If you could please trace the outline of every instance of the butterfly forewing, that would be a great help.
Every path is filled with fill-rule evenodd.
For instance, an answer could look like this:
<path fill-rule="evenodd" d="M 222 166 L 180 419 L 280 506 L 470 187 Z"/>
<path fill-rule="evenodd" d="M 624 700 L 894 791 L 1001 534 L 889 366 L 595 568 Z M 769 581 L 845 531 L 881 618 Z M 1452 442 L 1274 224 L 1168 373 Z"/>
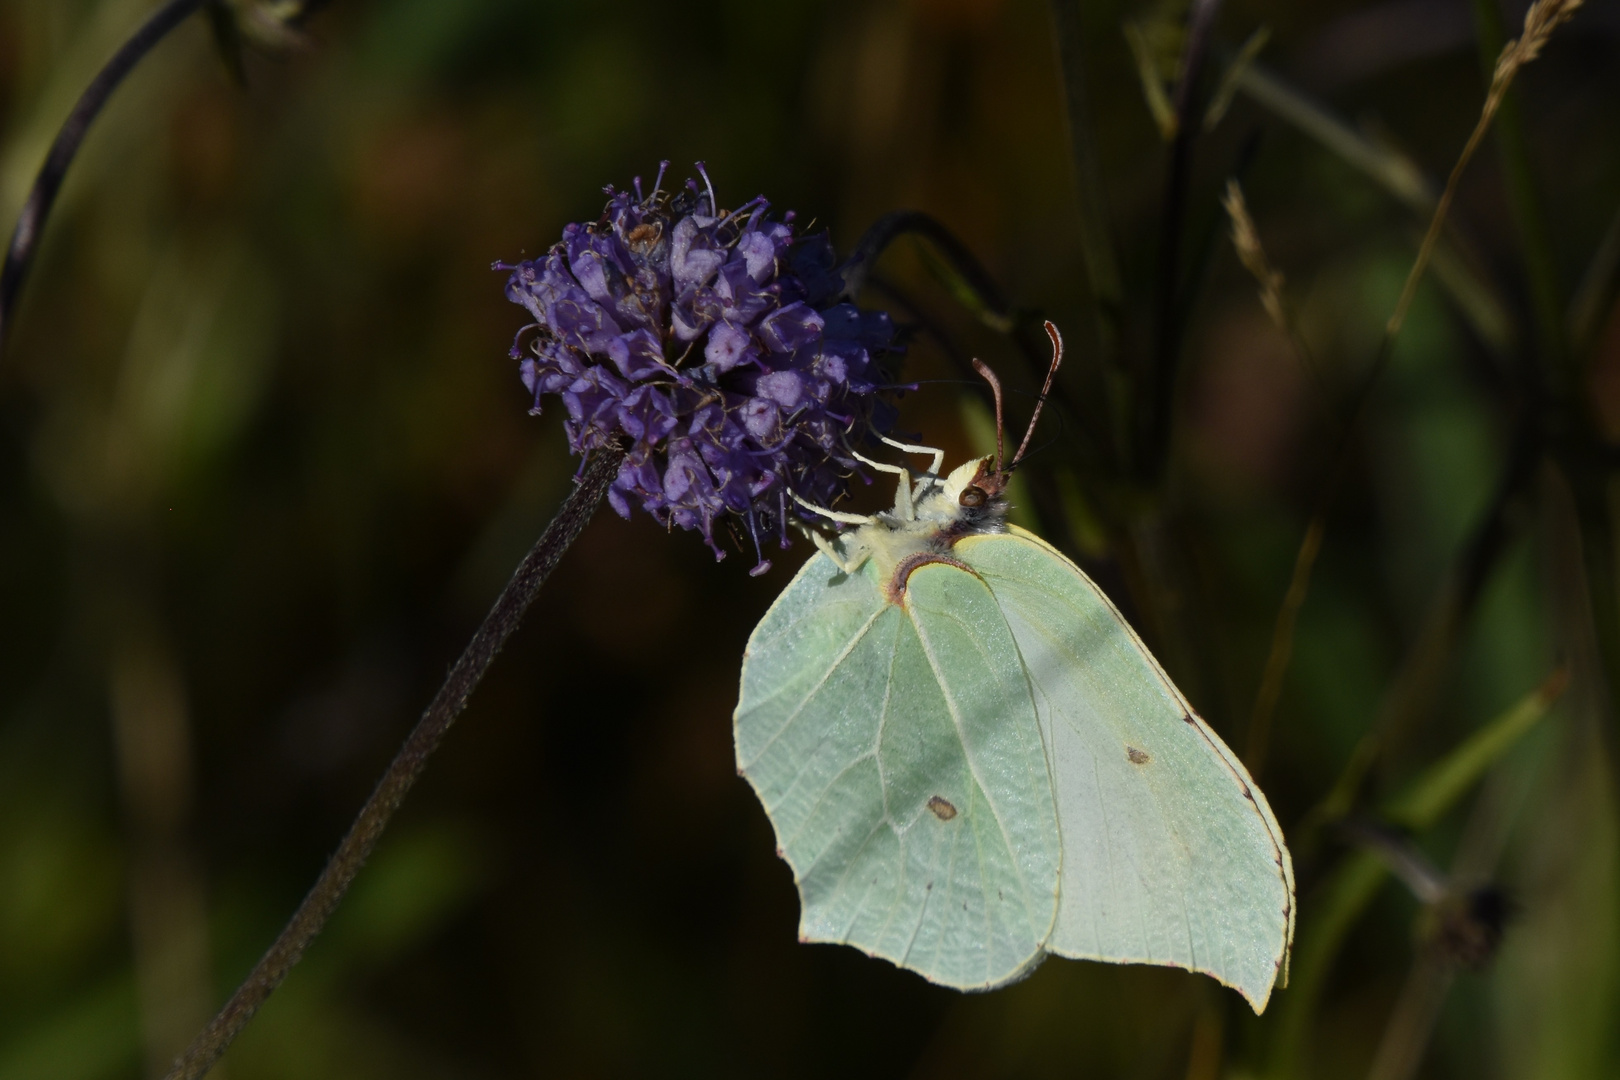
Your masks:
<path fill-rule="evenodd" d="M 983 583 L 957 568 L 927 567 L 913 575 L 906 606 L 890 605 L 869 573 L 842 575 L 821 555 L 803 569 L 749 639 L 736 721 L 738 764 L 764 803 L 800 889 L 804 939 L 852 944 L 948 986 L 985 989 L 1013 979 L 1037 962 L 1055 916 L 1058 866 L 1057 820 L 1036 715 L 1007 627 Z"/>
<path fill-rule="evenodd" d="M 1106 597 L 1069 560 L 1037 538 L 1018 532 L 964 539 L 955 550 L 988 583 L 1008 621 L 1034 689 L 1054 776 L 1063 844 L 1060 911 L 1047 950 L 1066 957 L 1173 965 L 1202 971 L 1239 990 L 1258 1011 L 1265 1005 L 1291 939 L 1293 895 L 1291 869 L 1281 833 L 1259 790 L 1238 761 L 1192 710 Z"/>

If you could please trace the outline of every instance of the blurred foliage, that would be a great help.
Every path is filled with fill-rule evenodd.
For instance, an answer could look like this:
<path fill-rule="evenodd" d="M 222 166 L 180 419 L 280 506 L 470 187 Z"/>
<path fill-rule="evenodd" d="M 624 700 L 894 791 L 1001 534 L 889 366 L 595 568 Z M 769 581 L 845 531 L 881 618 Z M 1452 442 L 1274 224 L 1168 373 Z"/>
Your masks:
<path fill-rule="evenodd" d="M 1484 90 L 1468 4 L 1236 1 L 1219 11 L 1204 81 L 1230 103 L 1192 143 L 1182 281 L 1185 326 L 1164 469 L 1136 471 L 1111 409 L 1166 325 L 1154 305 L 1167 151 L 1148 99 L 1172 102 L 1186 12 L 1178 4 L 1090 3 L 1068 8 L 1100 187 L 1078 193 L 1051 9 L 1033 0 L 567 5 L 543 0 L 353 0 L 324 7 L 273 50 L 221 54 L 206 19 L 188 21 L 117 91 L 69 176 L 0 369 L 0 1078 L 130 1077 L 162 1069 L 276 934 L 474 625 L 563 493 L 572 469 L 554 411 L 534 420 L 505 348 L 520 321 L 489 262 L 535 252 L 600 209 L 602 185 L 703 158 L 728 204 L 759 193 L 831 228 L 842 250 L 888 210 L 925 209 L 979 254 L 1016 308 L 1056 318 L 1073 348 L 1051 434 L 1029 472 L 1028 515 L 1118 599 L 1210 722 L 1240 751 L 1297 551 L 1436 193 L 1477 117 Z M 1334 809 L 1373 814 L 1426 777 L 1451 776 L 1448 803 L 1409 821 L 1417 848 L 1464 888 L 1496 880 L 1514 912 L 1493 962 L 1454 974 L 1419 1053 L 1425 1077 L 1578 1078 L 1620 1074 L 1620 866 L 1612 767 L 1616 728 L 1583 568 L 1579 486 L 1520 435 L 1545 405 L 1522 392 L 1538 354 L 1536 261 L 1523 258 L 1514 170 L 1491 150 L 1474 162 L 1431 277 L 1357 426 L 1298 626 L 1261 779 L 1297 854 L 1301 944 L 1337 934 L 1309 977 L 1259 1018 L 1209 980 L 1176 971 L 1053 961 L 1005 992 L 962 997 L 844 949 L 796 944 L 796 896 L 759 807 L 733 769 L 730 720 L 743 641 L 798 560 L 751 580 L 742 557 L 716 565 L 697 538 L 603 513 L 572 550 L 325 934 L 222 1065 L 231 1077 L 770 1075 L 1360 1077 L 1419 1024 L 1404 1015 L 1433 914 L 1333 826 Z M 1620 319 L 1613 310 L 1620 20 L 1601 4 L 1580 14 L 1521 76 L 1516 108 L 1554 276 L 1575 304 L 1580 422 L 1620 435 Z M 52 135 L 84 83 L 152 6 L 147 0 L 0 0 L 0 220 L 12 221 Z M 978 354 L 1000 370 L 1024 416 L 1036 375 L 1013 343 L 965 311 L 923 247 L 901 240 L 883 260 L 868 297 L 915 325 L 903 426 L 960 459 L 988 436 L 960 359 Z M 1311 360 L 1269 320 L 1226 238 L 1219 196 L 1237 174 Z M 1103 207 L 1122 300 L 1095 305 L 1082 246 L 1084 206 Z M 1521 702 L 1565 659 L 1571 688 L 1543 720 L 1528 720 Z"/>

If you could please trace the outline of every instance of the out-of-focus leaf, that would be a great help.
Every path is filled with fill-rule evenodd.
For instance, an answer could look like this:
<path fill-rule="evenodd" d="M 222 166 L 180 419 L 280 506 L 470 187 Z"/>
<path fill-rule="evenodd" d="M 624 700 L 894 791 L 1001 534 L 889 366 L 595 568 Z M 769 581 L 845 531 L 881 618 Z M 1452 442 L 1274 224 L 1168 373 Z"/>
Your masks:
<path fill-rule="evenodd" d="M 58 979 L 73 974 L 118 928 L 121 916 L 120 867 L 113 836 L 106 835 L 80 812 L 49 804 L 25 809 L 10 800 L 0 808 L 0 999 L 52 992 Z"/>
<path fill-rule="evenodd" d="M 1238 72 L 1237 81 L 1240 88 L 1257 102 L 1313 138 L 1345 161 L 1373 178 L 1404 204 L 1421 215 L 1432 213 L 1437 197 L 1422 171 L 1410 158 L 1393 148 L 1372 142 L 1332 115 L 1328 110 L 1259 65 L 1251 63 Z"/>
<path fill-rule="evenodd" d="M 1455 748 L 1448 756 L 1430 768 L 1385 807 L 1385 815 L 1392 821 L 1414 830 L 1429 828 L 1466 793 L 1500 757 L 1541 719 L 1567 688 L 1570 672 L 1566 665 L 1554 671 L 1542 685 Z"/>
<path fill-rule="evenodd" d="M 950 260 L 939 253 L 930 244 L 916 245 L 923 262 L 947 289 L 952 297 L 967 310 L 971 312 L 986 326 L 1000 333 L 1011 333 L 1017 324 L 1015 317 L 996 308 L 991 301 Z"/>
<path fill-rule="evenodd" d="M 172 249 L 151 274 L 128 340 L 114 393 L 104 404 L 72 399 L 49 420 L 42 435 L 42 459 L 63 501 L 83 513 L 102 514 L 139 504 L 213 461 L 250 418 L 266 375 L 274 337 L 274 287 L 242 247 L 227 241 L 194 251 Z"/>
<path fill-rule="evenodd" d="M 1302 898 L 1300 935 L 1291 970 L 1289 992 L 1282 997 L 1278 1025 L 1271 1048 L 1267 1076 L 1281 1080 L 1299 1075 L 1306 1056 L 1310 1031 L 1327 977 L 1346 937 L 1389 873 L 1386 864 L 1370 851 L 1358 851 L 1348 857 L 1314 895 Z M 1415 779 L 1402 794 L 1386 804 L 1387 817 L 1415 831 L 1429 828 L 1462 797 L 1496 761 L 1541 719 L 1569 683 L 1568 667 L 1559 667 L 1536 689 L 1498 716 Z"/>
<path fill-rule="evenodd" d="M 124 974 L 94 988 L 10 1044 L 0 1045 L 0 1076 L 8 1080 L 97 1080 L 127 1076 L 137 1060 L 139 1045 L 135 990 L 132 978 Z"/>
<path fill-rule="evenodd" d="M 488 870 L 487 853 L 468 832 L 445 822 L 392 837 L 384 842 L 334 919 L 328 940 L 344 952 L 360 954 L 373 961 L 391 957 L 418 943 L 483 887 Z"/>

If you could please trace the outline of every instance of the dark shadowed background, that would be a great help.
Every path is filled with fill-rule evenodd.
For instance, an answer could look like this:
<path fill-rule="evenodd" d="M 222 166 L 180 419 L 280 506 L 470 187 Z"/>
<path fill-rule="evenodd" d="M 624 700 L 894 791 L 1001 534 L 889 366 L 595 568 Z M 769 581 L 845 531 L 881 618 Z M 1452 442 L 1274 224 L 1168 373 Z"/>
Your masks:
<path fill-rule="evenodd" d="M 1204 92 L 1217 94 L 1242 43 L 1270 27 L 1252 77 L 1193 148 L 1182 249 L 1188 312 L 1164 470 L 1126 479 L 1085 463 L 1097 415 L 1054 408 L 1030 473 L 1048 496 L 1022 509 L 1114 595 L 1215 729 L 1252 762 L 1294 847 L 1301 895 L 1296 981 L 1260 1020 L 1207 977 L 1052 960 L 1015 988 L 965 997 L 843 948 L 796 943 L 797 898 L 761 807 L 733 769 L 730 717 L 745 638 L 809 549 L 803 543 L 758 580 L 744 551 L 717 564 L 698 537 L 602 512 L 561 565 L 325 934 L 222 1065 L 231 1079 L 582 1076 L 1360 1077 L 1406 1045 L 1432 1077 L 1577 1078 L 1620 1074 L 1620 870 L 1611 756 L 1616 730 L 1592 624 L 1580 525 L 1556 454 L 1514 446 L 1543 407 L 1520 389 L 1551 347 L 1534 285 L 1548 280 L 1562 308 L 1578 413 L 1601 438 L 1620 427 L 1620 330 L 1600 250 L 1620 202 L 1620 19 L 1608 2 L 1581 11 L 1520 78 L 1516 109 L 1551 266 L 1528 270 L 1497 140 L 1489 137 L 1461 185 L 1452 231 L 1353 435 L 1274 715 L 1257 745 L 1254 706 L 1297 551 L 1437 192 L 1478 117 L 1485 84 L 1469 0 L 1232 1 L 1219 12 Z M 249 53 L 245 87 L 233 82 L 200 18 L 183 25 L 120 89 L 74 165 L 0 368 L 0 1078 L 15 1080 L 152 1076 L 224 999 L 286 919 L 569 481 L 560 406 L 535 419 L 506 348 L 523 321 L 489 263 L 535 254 L 602 209 L 602 186 L 705 160 L 723 206 L 763 193 L 848 248 L 885 211 L 926 209 L 976 252 L 1015 307 L 1053 317 L 1068 335 L 1070 400 L 1095 403 L 1109 356 L 1149 356 L 1165 329 L 1157 307 L 1167 153 L 1122 24 L 1135 26 L 1155 79 L 1174 82 L 1184 12 L 1174 4 L 1079 4 L 1084 84 L 1124 303 L 1101 323 L 1086 269 L 1052 8 L 1035 0 L 564 4 L 531 0 L 346 0 L 309 20 L 305 45 L 281 56 Z M 1355 849 L 1320 810 L 1373 729 L 1390 732 L 1350 803 L 1370 814 L 1566 662 L 1570 689 L 1414 842 L 1463 887 L 1498 881 L 1513 913 L 1496 957 L 1460 971 L 1431 960 L 1435 914 L 1391 877 L 1341 908 Z M 976 321 L 921 244 L 902 239 L 863 299 L 913 326 L 902 427 L 958 459 L 984 446 L 966 354 L 1002 371 L 1020 430 L 1038 374 L 1008 338 Z M 0 0 L 0 214 L 8 229 L 51 136 L 87 79 L 152 6 L 148 0 Z M 1239 174 L 1304 347 L 1272 325 L 1230 243 L 1218 195 Z M 1297 1006 L 1304 943 L 1337 914 L 1309 1002 Z M 1323 138 L 1330 120 L 1407 188 Z"/>

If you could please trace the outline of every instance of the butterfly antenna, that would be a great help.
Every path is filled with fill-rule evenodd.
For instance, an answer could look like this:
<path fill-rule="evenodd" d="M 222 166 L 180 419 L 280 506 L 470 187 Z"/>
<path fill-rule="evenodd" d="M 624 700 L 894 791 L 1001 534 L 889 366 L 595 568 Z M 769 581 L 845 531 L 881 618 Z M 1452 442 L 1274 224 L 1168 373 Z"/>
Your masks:
<path fill-rule="evenodd" d="M 1052 343 L 1053 349 L 1053 358 L 1042 389 L 1037 401 L 1025 435 L 1008 471 L 1016 467 L 1022 461 L 1033 436 L 1040 415 L 1051 389 L 1063 355 L 1063 345 L 1061 335 L 1054 323 L 1049 320 L 1044 322 L 1044 327 Z M 999 412 L 999 386 L 998 388 L 998 414 Z M 999 415 L 998 417 L 998 443 L 999 439 Z"/>
<path fill-rule="evenodd" d="M 976 371 L 988 382 L 992 389 L 995 403 L 996 459 L 996 472 L 1002 472 L 1003 454 L 1003 402 L 1002 389 L 997 377 L 991 369 L 979 359 L 973 358 L 972 363 Z"/>

